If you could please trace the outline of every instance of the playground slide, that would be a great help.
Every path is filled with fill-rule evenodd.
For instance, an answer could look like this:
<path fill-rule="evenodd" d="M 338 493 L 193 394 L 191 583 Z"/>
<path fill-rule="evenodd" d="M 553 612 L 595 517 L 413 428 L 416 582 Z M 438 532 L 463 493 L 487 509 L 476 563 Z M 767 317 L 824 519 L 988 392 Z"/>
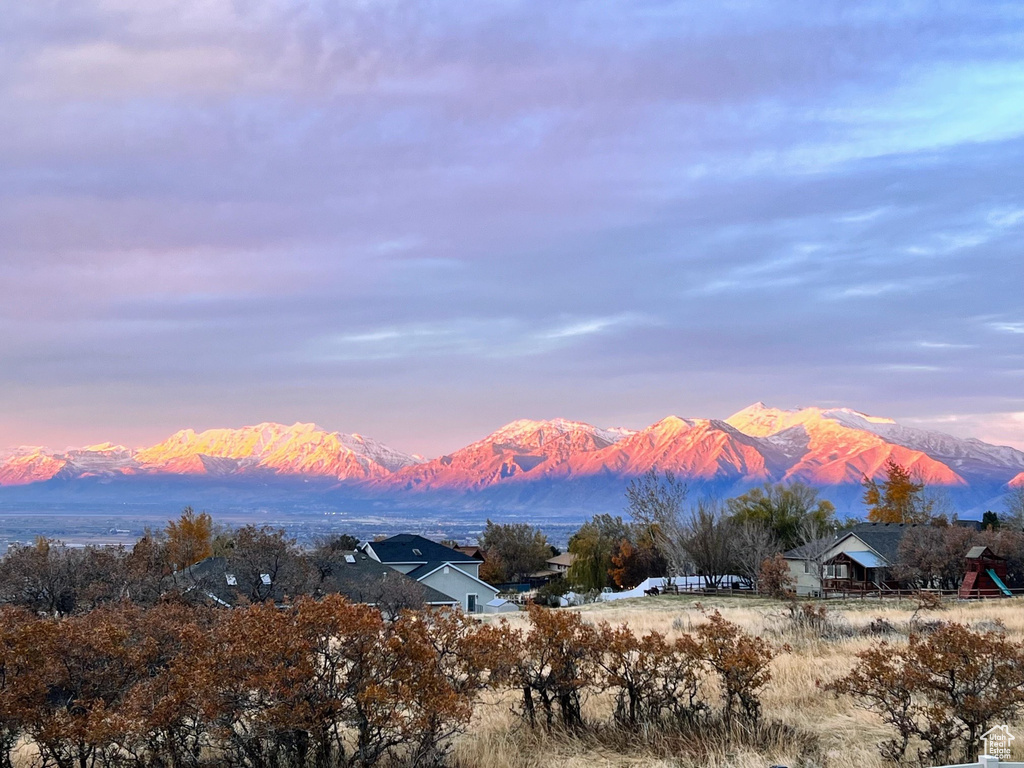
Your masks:
<path fill-rule="evenodd" d="M 1006 596 L 1013 596 L 1009 589 L 998 576 L 993 569 L 987 569 L 986 572 L 988 575 Z"/>

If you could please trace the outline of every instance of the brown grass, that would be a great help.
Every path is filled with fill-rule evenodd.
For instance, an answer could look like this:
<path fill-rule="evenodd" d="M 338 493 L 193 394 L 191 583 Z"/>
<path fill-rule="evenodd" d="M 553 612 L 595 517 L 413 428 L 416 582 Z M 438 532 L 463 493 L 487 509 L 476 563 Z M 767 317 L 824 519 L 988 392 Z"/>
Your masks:
<path fill-rule="evenodd" d="M 578 736 L 532 732 L 523 726 L 512 710 L 515 699 L 511 694 L 488 699 L 480 706 L 469 731 L 456 743 L 455 754 L 460 767 L 491 766 L 498 768 L 610 768 L 614 766 L 658 766 L 682 768 L 764 768 L 771 764 L 810 768 L 888 768 L 875 744 L 892 735 L 874 714 L 855 707 L 851 700 L 826 694 L 817 685 L 845 674 L 855 664 L 855 654 L 882 640 L 866 630 L 875 619 L 884 619 L 898 631 L 883 638 L 892 643 L 904 643 L 912 622 L 954 621 L 987 629 L 1000 622 L 1011 639 L 1024 642 L 1024 598 L 945 604 L 939 611 L 918 611 L 915 601 L 828 601 L 828 615 L 840 630 L 824 641 L 806 630 L 790 631 L 781 602 L 764 599 L 723 597 L 702 600 L 704 609 L 719 609 L 725 618 L 792 651 L 779 654 L 773 664 L 773 678 L 763 697 L 765 719 L 772 726 L 757 734 L 698 733 L 679 738 L 651 732 L 611 736 L 599 725 Z M 704 621 L 698 602 L 687 597 L 661 596 L 586 606 L 578 609 L 587 621 L 629 625 L 636 633 L 654 630 L 674 636 Z M 586 703 L 585 714 L 594 721 L 607 720 L 612 707 L 606 697 L 594 696 Z M 511 617 L 515 625 L 524 620 L 519 616 Z"/>

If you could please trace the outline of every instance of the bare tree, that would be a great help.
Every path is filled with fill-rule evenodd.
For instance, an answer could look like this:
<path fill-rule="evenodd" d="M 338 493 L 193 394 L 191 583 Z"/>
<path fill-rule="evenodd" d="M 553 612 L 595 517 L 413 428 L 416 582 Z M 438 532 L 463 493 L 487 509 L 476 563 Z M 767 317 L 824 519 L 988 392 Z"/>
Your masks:
<path fill-rule="evenodd" d="M 718 587 L 725 576 L 735 569 L 735 528 L 718 502 L 702 498 L 691 511 L 687 527 L 683 531 L 681 545 L 698 575 L 703 576 L 708 586 Z"/>
<path fill-rule="evenodd" d="M 283 529 L 275 530 L 267 526 L 258 527 L 248 524 L 235 533 L 233 548 L 227 562 L 230 572 L 237 575 L 239 585 L 244 585 L 249 600 L 259 603 L 272 598 L 277 599 L 282 596 L 293 597 L 304 590 L 306 583 L 304 564 L 293 539 L 289 539 Z"/>
<path fill-rule="evenodd" d="M 735 525 L 734 554 L 735 564 L 739 575 L 756 590 L 760 591 L 759 582 L 763 563 L 781 551 L 780 543 L 768 526 L 760 522 L 749 521 Z"/>
<path fill-rule="evenodd" d="M 799 530 L 802 543 L 798 549 L 803 557 L 805 565 L 805 572 L 813 575 L 820 590 L 824 579 L 824 565 L 827 553 L 836 537 L 832 525 L 822 525 L 819 521 L 812 518 L 806 518 L 801 524 Z"/>
<path fill-rule="evenodd" d="M 688 492 L 686 484 L 680 480 L 669 470 L 663 474 L 654 468 L 630 482 L 626 492 L 628 502 L 626 511 L 634 521 L 650 530 L 655 543 L 667 562 L 670 576 L 687 573 L 691 568 L 693 562 L 686 544 L 689 527 L 684 515 L 684 506 Z"/>
<path fill-rule="evenodd" d="M 1024 531 L 1024 483 L 1011 488 L 1004 499 L 1005 509 L 1005 517 L 1002 517 L 1002 527 L 1006 528 L 1010 528 L 1016 531 Z"/>

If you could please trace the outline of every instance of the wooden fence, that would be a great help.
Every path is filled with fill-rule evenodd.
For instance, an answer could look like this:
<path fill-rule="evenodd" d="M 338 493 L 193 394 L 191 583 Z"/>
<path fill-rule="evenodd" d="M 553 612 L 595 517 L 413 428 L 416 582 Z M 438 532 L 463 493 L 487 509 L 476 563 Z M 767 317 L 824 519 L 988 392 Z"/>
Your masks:
<path fill-rule="evenodd" d="M 995 757 L 981 755 L 977 762 L 966 764 L 959 764 L 943 766 L 937 766 L 934 768 L 1024 768 L 1024 762 L 1015 762 L 1001 761 Z"/>

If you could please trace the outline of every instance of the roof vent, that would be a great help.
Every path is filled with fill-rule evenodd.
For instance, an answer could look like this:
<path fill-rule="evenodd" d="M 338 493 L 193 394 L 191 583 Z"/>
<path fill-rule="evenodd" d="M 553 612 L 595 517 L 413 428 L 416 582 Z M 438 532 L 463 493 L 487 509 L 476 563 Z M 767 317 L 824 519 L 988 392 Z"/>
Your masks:
<path fill-rule="evenodd" d="M 412 553 L 417 556 L 422 556 L 422 554 L 421 550 L 417 548 L 412 548 Z"/>
<path fill-rule="evenodd" d="M 260 576 L 263 585 L 271 585 L 271 578 L 270 574 L 264 573 Z"/>
<path fill-rule="evenodd" d="M 237 580 L 235 575 L 231 573 L 226 573 L 225 575 L 227 586 L 237 586 Z"/>
<path fill-rule="evenodd" d="M 356 561 L 354 555 L 348 554 L 349 555 L 345 555 L 345 561 L 350 564 L 355 564 Z"/>

